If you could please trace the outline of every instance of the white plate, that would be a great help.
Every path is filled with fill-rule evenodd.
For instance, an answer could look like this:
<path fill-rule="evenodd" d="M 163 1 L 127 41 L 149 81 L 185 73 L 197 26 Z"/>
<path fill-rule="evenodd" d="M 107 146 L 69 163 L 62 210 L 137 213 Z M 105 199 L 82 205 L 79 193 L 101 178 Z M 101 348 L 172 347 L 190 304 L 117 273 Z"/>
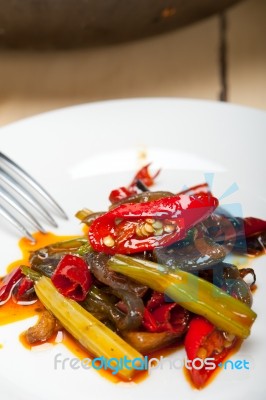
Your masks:
<path fill-rule="evenodd" d="M 48 189 L 71 216 L 80 208 L 85 206 L 97 210 L 106 207 L 108 193 L 114 187 L 127 183 L 144 158 L 148 161 L 153 161 L 154 168 L 163 167 L 159 180 L 158 187 L 177 191 L 185 185 L 195 184 L 204 180 L 204 174 L 212 172 L 206 177 L 213 180 L 213 191 L 220 198 L 222 204 L 241 204 L 244 214 L 266 218 L 265 201 L 266 197 L 264 156 L 265 148 L 266 113 L 236 106 L 207 102 L 169 99 L 144 99 L 98 103 L 69 108 L 34 117 L 3 128 L 0 133 L 1 151 L 6 153 L 34 175 Z M 266 386 L 264 375 L 264 361 L 266 354 L 265 328 L 266 324 L 265 301 L 264 297 L 266 272 L 264 256 L 253 261 L 258 279 L 258 289 L 255 294 L 254 309 L 259 313 L 251 336 L 233 358 L 249 360 L 250 371 L 222 371 L 211 385 L 201 391 L 192 390 L 180 370 L 170 370 L 166 365 L 164 370 L 154 370 L 149 378 L 139 384 L 115 385 L 104 379 L 96 371 L 73 370 L 68 367 L 64 370 L 54 369 L 54 357 L 58 353 L 71 357 L 70 353 L 60 345 L 38 353 L 25 350 L 18 341 L 18 334 L 28 327 L 32 321 L 27 320 L 0 328 L 0 343 L 4 345 L 0 352 L 0 390 L 1 400 L 35 399 L 69 399 L 86 397 L 101 399 L 161 399 L 167 397 L 171 399 L 234 399 L 253 398 L 257 400 L 263 399 Z M 11 227 L 1 220 L 1 253 L 0 274 L 4 274 L 7 264 L 20 256 L 17 244 L 18 237 Z M 60 221 L 60 227 L 56 232 L 62 234 L 74 234 L 80 232 L 79 224 L 72 216 L 69 222 Z M 180 351 L 170 356 L 171 360 L 184 358 L 184 351 Z"/>

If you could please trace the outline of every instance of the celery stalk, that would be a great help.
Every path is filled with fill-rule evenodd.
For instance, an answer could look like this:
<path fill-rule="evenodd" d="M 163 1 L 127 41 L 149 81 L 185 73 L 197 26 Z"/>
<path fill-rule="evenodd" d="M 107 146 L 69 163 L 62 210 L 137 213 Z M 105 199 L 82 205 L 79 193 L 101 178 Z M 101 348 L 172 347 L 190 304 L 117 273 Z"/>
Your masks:
<path fill-rule="evenodd" d="M 125 357 L 131 361 L 135 359 L 143 360 L 143 356 L 115 333 L 98 320 L 83 308 L 76 302 L 61 295 L 57 290 L 49 278 L 42 276 L 35 284 L 35 290 L 38 297 L 45 307 L 60 321 L 63 326 L 84 348 L 97 357 L 104 357 L 109 360 L 114 357 L 119 360 Z M 134 369 L 121 368 L 118 373 L 123 379 L 130 380 L 134 374 Z"/>
<path fill-rule="evenodd" d="M 204 280 L 192 274 L 176 268 L 174 272 L 168 272 L 167 267 L 153 262 L 137 259 L 122 255 L 116 255 L 109 260 L 108 265 L 113 270 L 134 279 L 139 282 L 147 285 L 154 290 L 164 293 L 169 296 L 172 300 L 178 303 L 188 310 L 192 312 L 205 317 L 217 327 L 222 330 L 229 332 L 241 338 L 245 338 L 249 336 L 251 327 L 256 317 L 256 313 L 250 309 L 247 305 L 229 295 L 224 291 L 211 283 Z"/>

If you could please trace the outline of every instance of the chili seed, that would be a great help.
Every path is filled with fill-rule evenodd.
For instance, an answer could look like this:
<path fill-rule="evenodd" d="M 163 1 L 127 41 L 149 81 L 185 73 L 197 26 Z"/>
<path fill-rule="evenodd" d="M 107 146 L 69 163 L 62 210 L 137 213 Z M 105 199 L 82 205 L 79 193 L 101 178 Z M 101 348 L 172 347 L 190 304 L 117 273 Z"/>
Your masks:
<path fill-rule="evenodd" d="M 145 236 L 149 236 L 150 233 L 146 230 L 145 225 L 147 224 L 143 225 L 142 224 L 141 231 L 142 235 Z"/>
<path fill-rule="evenodd" d="M 109 235 L 105 237 L 104 236 L 103 241 L 104 245 L 108 247 L 113 247 L 115 244 L 115 242 L 113 238 L 111 238 L 113 237 Z"/>
<path fill-rule="evenodd" d="M 168 224 L 164 226 L 164 231 L 167 233 L 173 233 L 171 232 L 175 231 L 176 228 L 175 225 Z"/>
<path fill-rule="evenodd" d="M 137 236 L 142 237 L 143 235 L 141 230 L 141 226 L 137 225 L 136 230 L 136 232 Z"/>
<path fill-rule="evenodd" d="M 159 236 L 163 234 L 163 228 L 159 229 L 157 229 L 154 233 L 155 236 Z"/>
<path fill-rule="evenodd" d="M 223 334 L 226 340 L 227 341 L 231 342 L 235 339 L 235 335 L 231 334 L 227 332 L 223 332 Z"/>
<path fill-rule="evenodd" d="M 200 347 L 197 353 L 197 356 L 202 359 L 205 359 L 207 356 L 207 351 L 204 347 Z"/>
<path fill-rule="evenodd" d="M 149 218 L 147 218 L 146 221 L 148 224 L 153 224 L 155 221 L 155 219 Z"/>
<path fill-rule="evenodd" d="M 223 350 L 223 347 L 217 347 L 219 348 L 215 348 L 214 351 L 216 354 L 220 354 Z"/>
<path fill-rule="evenodd" d="M 146 231 L 150 233 L 153 233 L 154 231 L 153 227 L 149 223 L 145 223 L 145 225 L 144 226 Z"/>
<path fill-rule="evenodd" d="M 158 220 L 156 221 L 152 224 L 153 228 L 157 230 L 157 229 L 161 229 L 163 227 L 163 223 L 160 221 Z"/>

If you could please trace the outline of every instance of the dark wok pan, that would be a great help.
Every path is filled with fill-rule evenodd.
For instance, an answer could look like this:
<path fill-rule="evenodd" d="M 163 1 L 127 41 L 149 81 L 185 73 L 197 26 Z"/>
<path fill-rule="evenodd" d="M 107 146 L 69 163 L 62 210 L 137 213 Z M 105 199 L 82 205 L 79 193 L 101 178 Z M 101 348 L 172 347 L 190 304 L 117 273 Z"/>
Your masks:
<path fill-rule="evenodd" d="M 0 0 L 0 47 L 19 48 L 52 48 L 65 48 L 104 44 L 126 41 L 164 32 L 186 25 L 218 12 L 219 12 L 241 0 Z"/>

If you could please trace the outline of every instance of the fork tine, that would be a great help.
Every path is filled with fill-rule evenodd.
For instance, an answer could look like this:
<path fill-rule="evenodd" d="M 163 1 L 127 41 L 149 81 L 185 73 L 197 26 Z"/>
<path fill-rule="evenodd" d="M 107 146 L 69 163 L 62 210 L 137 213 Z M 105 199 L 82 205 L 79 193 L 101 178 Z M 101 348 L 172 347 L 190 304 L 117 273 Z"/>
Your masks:
<path fill-rule="evenodd" d="M 16 200 L 14 196 L 13 196 L 0 185 L 0 197 L 2 198 L 10 205 L 16 210 L 30 222 L 34 228 L 34 229 L 38 230 L 43 233 L 47 233 L 46 232 L 39 222 L 36 219 L 28 210 Z"/>
<path fill-rule="evenodd" d="M 48 201 L 51 205 L 55 207 L 59 213 L 64 219 L 68 219 L 68 218 L 65 212 L 47 191 L 32 177 L 23 169 L 17 164 L 8 157 L 1 152 L 0 151 L 0 156 L 13 171 L 20 175 L 21 178 L 23 179 L 29 184 Z"/>
<path fill-rule="evenodd" d="M 1 215 L 14 226 L 28 239 L 33 243 L 36 243 L 36 241 L 34 238 L 22 224 L 7 210 L 0 204 L 0 215 Z"/>
<path fill-rule="evenodd" d="M 0 179 L 1 181 L 6 183 L 7 184 L 13 189 L 23 198 L 39 212 L 45 220 L 55 227 L 59 226 L 58 225 L 53 218 L 46 210 L 38 200 L 26 189 L 22 186 L 21 186 L 19 182 L 12 177 L 5 171 L 0 167 Z"/>

